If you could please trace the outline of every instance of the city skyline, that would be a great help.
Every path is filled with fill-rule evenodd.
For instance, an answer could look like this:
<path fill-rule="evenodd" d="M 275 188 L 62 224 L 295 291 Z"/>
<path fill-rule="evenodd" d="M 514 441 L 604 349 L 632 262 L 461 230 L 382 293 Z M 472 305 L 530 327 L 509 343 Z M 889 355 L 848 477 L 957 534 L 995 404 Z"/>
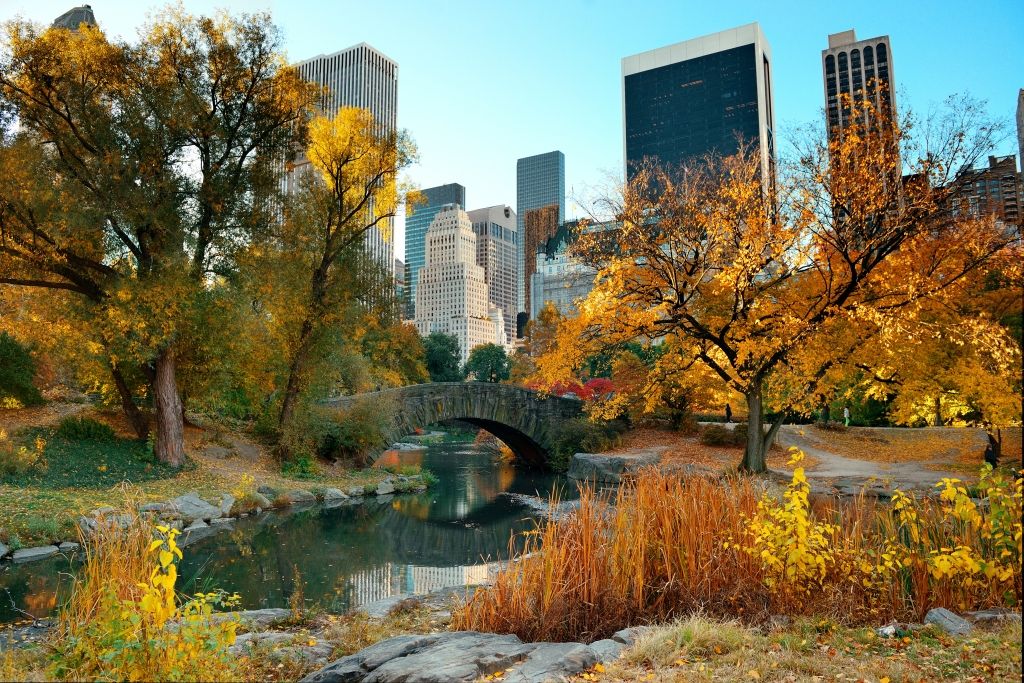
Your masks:
<path fill-rule="evenodd" d="M 443 7 L 403 2 L 390 3 L 375 11 L 354 3 L 189 0 L 184 6 L 190 12 L 270 10 L 283 33 L 283 45 L 290 61 L 297 62 L 365 42 L 397 61 L 402 70 L 397 124 L 411 132 L 421 151 L 421 162 L 410 170 L 410 179 L 421 188 L 455 181 L 471 184 L 476 206 L 515 204 L 515 160 L 556 148 L 566 153 L 566 218 L 582 215 L 576 200 L 622 172 L 620 61 L 623 57 L 758 20 L 773 49 L 778 149 L 784 150 L 787 131 L 798 125 L 824 121 L 820 57 L 830 34 L 852 29 L 862 36 L 888 35 L 899 54 L 898 102 L 921 113 L 947 95 L 964 90 L 989 101 L 989 108 L 1012 128 L 1020 83 L 1011 79 L 1024 71 L 1024 54 L 1019 50 L 993 51 L 987 45 L 1015 44 L 1015 27 L 1024 24 L 1024 6 L 1014 2 L 991 3 L 992 12 L 964 13 L 950 2 L 926 14 L 896 3 L 864 3 L 830 6 L 805 3 L 773 7 L 750 2 L 719 7 L 658 3 L 627 7 L 604 2 L 532 3 L 486 9 L 467 2 L 446 3 Z M 100 26 L 114 35 L 132 38 L 148 12 L 160 4 L 91 1 Z M 437 107 L 437 73 L 456 73 L 463 90 L 500 89 L 499 105 L 482 113 L 474 107 Z M 53 0 L 6 0 L 0 21 L 19 15 L 46 24 L 77 3 Z M 955 39 L 968 45 L 959 60 L 943 60 L 942 79 L 934 75 L 939 49 Z M 483 26 L 500 26 L 487 50 L 466 53 Z M 1001 155 L 1019 152 L 1014 134 L 991 153 Z M 453 39 L 425 45 L 423 37 L 440 31 Z M 404 258 L 403 227 L 399 220 L 396 257 Z M 401 23 L 380 21 L 380 15 L 403 17 Z M 323 19 L 343 15 L 343 24 Z M 487 146 L 487 156 L 475 153 Z"/>

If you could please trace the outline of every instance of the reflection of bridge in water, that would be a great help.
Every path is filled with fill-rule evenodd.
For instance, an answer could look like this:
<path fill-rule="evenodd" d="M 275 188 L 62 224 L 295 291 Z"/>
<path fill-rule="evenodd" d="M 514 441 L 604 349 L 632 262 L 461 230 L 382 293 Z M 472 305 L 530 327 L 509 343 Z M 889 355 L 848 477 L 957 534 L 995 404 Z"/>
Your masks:
<path fill-rule="evenodd" d="M 351 575 L 346 580 L 349 596 L 350 607 L 359 607 L 386 598 L 409 593 L 423 595 L 444 588 L 454 586 L 480 584 L 488 581 L 489 569 L 487 564 L 442 567 L 430 566 L 388 564 Z"/>

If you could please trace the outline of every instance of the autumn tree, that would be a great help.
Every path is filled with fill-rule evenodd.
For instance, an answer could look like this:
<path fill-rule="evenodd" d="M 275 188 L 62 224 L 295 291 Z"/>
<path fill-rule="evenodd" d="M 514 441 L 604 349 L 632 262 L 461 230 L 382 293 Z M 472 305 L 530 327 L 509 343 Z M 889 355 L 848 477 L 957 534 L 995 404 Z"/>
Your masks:
<path fill-rule="evenodd" d="M 577 370 L 595 350 L 637 339 L 665 340 L 678 346 L 681 364 L 700 363 L 727 388 L 745 396 L 750 423 L 742 465 L 748 471 L 765 472 L 767 451 L 789 408 L 800 405 L 830 371 L 871 339 L 886 339 L 882 334 L 853 335 L 864 320 L 883 331 L 890 320 L 910 317 L 926 301 L 937 299 L 969 273 L 981 269 L 1007 245 L 989 220 L 976 220 L 949 210 L 951 174 L 988 152 L 1000 131 L 975 103 L 959 100 L 945 115 L 932 118 L 920 137 L 909 119 L 900 125 L 872 110 L 869 102 L 852 102 L 850 123 L 841 136 L 808 138 L 773 184 L 762 183 L 760 153 L 747 145 L 729 158 L 710 156 L 677 170 L 649 164 L 638 171 L 618 196 L 605 198 L 604 208 L 619 222 L 617 230 L 581 233 L 576 249 L 582 260 L 600 270 L 594 288 L 580 307 L 580 315 L 560 325 L 557 348 L 540 359 L 541 374 L 550 382 Z M 788 391 L 768 392 L 781 375 Z M 769 407 L 777 412 L 770 426 L 764 423 Z M 825 341 L 835 333 L 843 343 Z"/>
<path fill-rule="evenodd" d="M 297 193 L 286 202 L 280 246 L 295 261 L 303 283 L 301 294 L 292 304 L 296 326 L 288 345 L 289 353 L 287 375 L 278 423 L 283 430 L 289 427 L 302 392 L 311 378 L 317 346 L 354 310 L 342 300 L 360 299 L 365 303 L 375 296 L 374 287 L 354 289 L 343 285 L 372 271 L 363 249 L 366 234 L 375 229 L 385 233 L 404 197 L 405 191 L 399 182 L 398 174 L 415 160 L 415 147 L 404 132 L 388 131 L 375 121 L 373 114 L 363 108 L 343 107 L 332 118 L 318 117 L 310 123 L 309 145 L 306 152 L 312 170 L 300 174 Z M 393 289 L 393 281 L 389 278 L 386 286 Z"/>
<path fill-rule="evenodd" d="M 510 363 L 504 347 L 491 343 L 476 346 L 471 350 L 464 369 L 464 374 L 468 377 L 472 377 L 477 381 L 496 383 L 502 382 L 508 379 L 510 374 Z"/>
<path fill-rule="evenodd" d="M 174 466 L 183 463 L 183 409 L 176 375 L 185 331 L 192 304 L 219 274 L 230 269 L 234 252 L 250 233 L 267 224 L 281 160 L 304 129 L 305 115 L 316 91 L 282 60 L 279 35 L 266 15 L 196 17 L 168 8 L 144 28 L 137 44 L 110 41 L 99 28 L 83 26 L 76 32 L 55 28 L 42 29 L 18 20 L 7 25 L 7 48 L 0 64 L 0 108 L 14 113 L 20 128 L 3 139 L 0 199 L 0 284 L 68 290 L 84 298 L 87 321 L 95 325 L 100 342 L 110 346 L 110 366 L 125 406 L 140 435 L 146 427 L 129 408 L 131 392 L 117 377 L 123 363 L 136 364 L 147 381 L 156 413 L 156 457 Z"/>

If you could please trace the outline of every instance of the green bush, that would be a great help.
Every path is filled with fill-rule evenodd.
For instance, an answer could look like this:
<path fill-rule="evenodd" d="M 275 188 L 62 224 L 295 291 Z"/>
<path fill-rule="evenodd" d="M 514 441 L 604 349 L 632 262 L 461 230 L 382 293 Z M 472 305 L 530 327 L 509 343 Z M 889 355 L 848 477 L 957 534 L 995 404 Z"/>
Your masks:
<path fill-rule="evenodd" d="M 555 438 L 550 451 L 548 464 L 550 468 L 557 472 L 566 472 L 573 455 L 580 452 L 601 452 L 615 447 L 620 442 L 621 424 L 616 422 L 593 422 L 585 418 L 581 418 L 565 423 L 559 433 Z"/>
<path fill-rule="evenodd" d="M 327 433 L 319 449 L 322 456 L 338 459 L 348 459 L 354 461 L 357 466 L 367 466 L 369 454 L 373 451 L 387 446 L 387 435 L 396 407 L 392 401 L 386 398 L 377 396 L 357 401 L 346 411 L 334 417 L 332 427 Z"/>
<path fill-rule="evenodd" d="M 72 417 L 65 417 L 60 423 L 56 435 L 70 441 L 113 441 L 115 437 L 114 431 L 110 426 L 87 417 Z"/>
<path fill-rule="evenodd" d="M 302 454 L 282 463 L 281 473 L 289 478 L 300 479 L 312 479 L 318 476 L 319 470 L 315 461 L 309 454 Z"/>
<path fill-rule="evenodd" d="M 5 332 L 0 334 L 0 399 L 7 398 L 12 398 L 24 405 L 37 405 L 43 403 L 43 398 L 33 382 L 37 365 L 26 347 L 20 344 L 12 337 Z"/>

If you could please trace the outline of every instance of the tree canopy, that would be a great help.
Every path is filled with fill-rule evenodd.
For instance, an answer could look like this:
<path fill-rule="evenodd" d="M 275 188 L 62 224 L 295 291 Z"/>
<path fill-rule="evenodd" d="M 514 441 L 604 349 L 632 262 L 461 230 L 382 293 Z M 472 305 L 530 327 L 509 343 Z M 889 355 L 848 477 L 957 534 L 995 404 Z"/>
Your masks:
<path fill-rule="evenodd" d="M 491 343 L 476 346 L 471 350 L 464 369 L 465 375 L 479 381 L 493 383 L 503 382 L 509 379 L 511 364 L 504 347 Z"/>
<path fill-rule="evenodd" d="M 460 364 L 460 352 L 458 340 L 453 336 L 438 332 L 433 332 L 422 340 L 426 353 L 426 364 L 431 382 L 451 382 L 462 381 L 464 377 Z"/>

